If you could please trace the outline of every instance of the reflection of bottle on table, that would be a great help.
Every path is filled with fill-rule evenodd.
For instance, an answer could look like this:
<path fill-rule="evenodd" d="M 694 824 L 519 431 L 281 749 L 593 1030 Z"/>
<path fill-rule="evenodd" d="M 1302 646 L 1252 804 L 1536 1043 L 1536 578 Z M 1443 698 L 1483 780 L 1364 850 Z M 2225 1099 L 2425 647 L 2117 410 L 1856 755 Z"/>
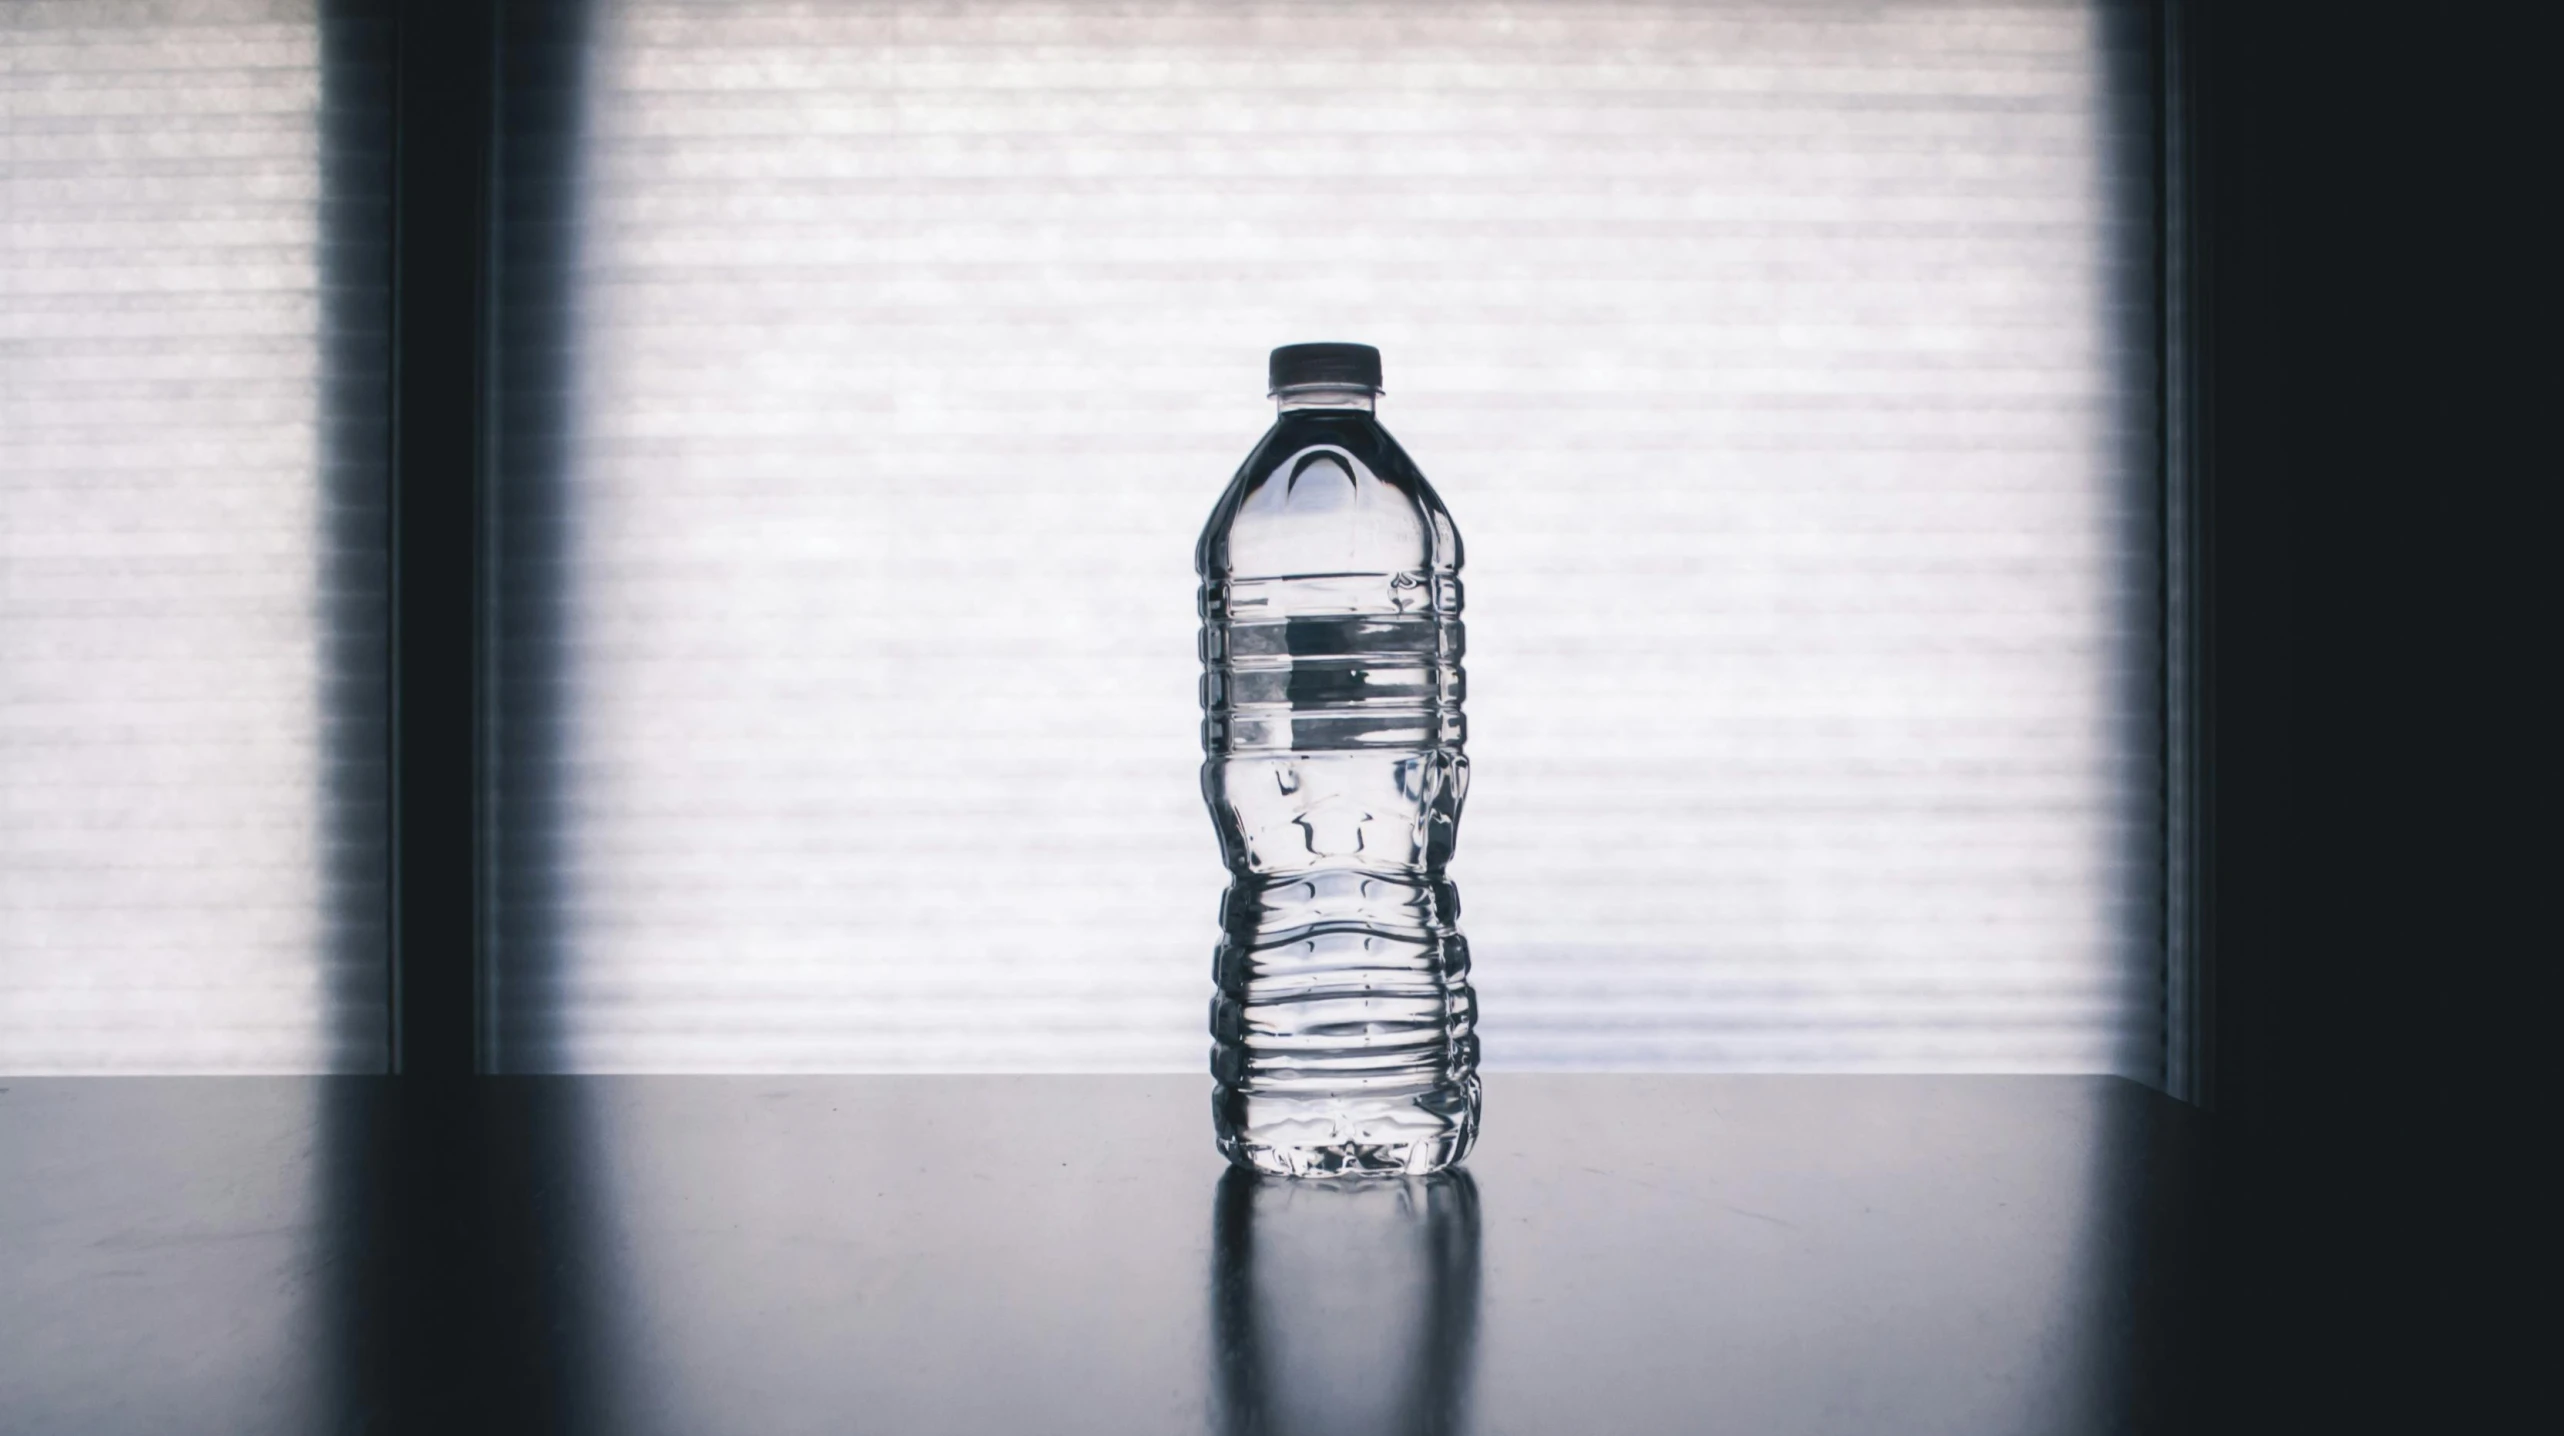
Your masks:
<path fill-rule="evenodd" d="M 1221 1180 L 1216 1207 L 1214 1321 L 1223 1426 L 1233 1436 L 1398 1436 L 1459 1430 L 1470 1381 L 1478 1302 L 1480 1242 L 1476 1190 L 1465 1171 L 1399 1179 L 1314 1183 L 1276 1180 L 1233 1169 Z"/>
<path fill-rule="evenodd" d="M 1219 1146 L 1240 1167 L 1292 1175 L 1433 1172 L 1465 1158 L 1479 1123 L 1476 1015 L 1454 889 L 1444 877 L 1466 791 L 1459 535 L 1440 499 L 1373 415 L 1380 377 L 1378 352 L 1364 345 L 1312 344 L 1274 350 L 1270 376 L 1280 415 L 1217 503 L 1199 545 L 1206 796 L 1230 871 L 1212 1015 Z"/>

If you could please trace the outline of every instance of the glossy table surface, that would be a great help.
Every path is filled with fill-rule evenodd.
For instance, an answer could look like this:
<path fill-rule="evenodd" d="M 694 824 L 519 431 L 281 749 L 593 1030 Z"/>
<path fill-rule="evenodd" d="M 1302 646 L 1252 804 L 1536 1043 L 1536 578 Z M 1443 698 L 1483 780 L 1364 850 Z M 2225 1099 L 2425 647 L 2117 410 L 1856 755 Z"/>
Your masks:
<path fill-rule="evenodd" d="M 1467 1175 L 1408 1182 L 1297 1184 L 1227 1176 L 1210 1147 L 1206 1080 L 1186 1077 L 633 1077 L 490 1079 L 441 1086 L 355 1078 L 0 1079 L 0 1431 L 22 1432 L 472 1430 L 827 1432 L 2065 1432 L 2193 1429 L 2206 1119 L 2132 1082 L 2068 1077 L 1496 1076 Z"/>

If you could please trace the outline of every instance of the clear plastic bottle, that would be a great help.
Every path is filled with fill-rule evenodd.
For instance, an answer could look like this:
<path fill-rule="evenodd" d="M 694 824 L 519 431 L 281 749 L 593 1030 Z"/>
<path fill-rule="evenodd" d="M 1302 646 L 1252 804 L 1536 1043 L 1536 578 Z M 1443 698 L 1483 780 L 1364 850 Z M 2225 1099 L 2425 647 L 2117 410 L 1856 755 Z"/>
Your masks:
<path fill-rule="evenodd" d="M 1242 1169 L 1299 1176 L 1433 1172 L 1461 1161 L 1476 1137 L 1480 1109 L 1474 1000 L 1455 890 L 1445 877 L 1466 789 L 1459 534 L 1439 497 L 1374 416 L 1381 364 L 1369 345 L 1305 344 L 1273 350 L 1269 375 L 1280 415 L 1218 501 L 1198 546 L 1206 798 L 1230 869 L 1211 1018 L 1217 1142 Z"/>

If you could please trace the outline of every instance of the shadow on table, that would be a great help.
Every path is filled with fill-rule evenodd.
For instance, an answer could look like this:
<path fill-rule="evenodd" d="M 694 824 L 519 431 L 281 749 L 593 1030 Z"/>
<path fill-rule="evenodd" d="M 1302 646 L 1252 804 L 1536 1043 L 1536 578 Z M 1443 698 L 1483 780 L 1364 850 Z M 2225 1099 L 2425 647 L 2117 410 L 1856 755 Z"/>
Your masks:
<path fill-rule="evenodd" d="M 418 1432 L 560 1430 L 613 1407 L 608 1347 L 615 1334 L 611 1254 L 603 1247 L 613 1219 L 598 1186 L 593 1093 L 576 1084 L 484 1079 L 335 1080 L 326 1087 L 321 1137 L 324 1189 L 313 1329 L 320 1346 L 313 1420 L 265 1428 Z"/>
<path fill-rule="evenodd" d="M 1238 1436 L 1356 1436 L 1462 1430 L 1472 1382 L 1479 1300 L 1481 1239 L 1476 1187 L 1465 1171 L 1394 1180 L 1318 1182 L 1263 1178 L 1232 1169 L 1220 1182 L 1216 1199 L 1213 1282 L 1214 1383 L 1222 1429 Z"/>

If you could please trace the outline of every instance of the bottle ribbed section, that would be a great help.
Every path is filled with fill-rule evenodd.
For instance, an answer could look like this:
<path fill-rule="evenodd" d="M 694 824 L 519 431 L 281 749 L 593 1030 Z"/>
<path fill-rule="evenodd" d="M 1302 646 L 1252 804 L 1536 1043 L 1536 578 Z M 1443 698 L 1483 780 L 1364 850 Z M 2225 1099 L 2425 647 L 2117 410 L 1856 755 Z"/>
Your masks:
<path fill-rule="evenodd" d="M 1466 940 L 1455 929 L 1457 895 L 1447 882 L 1412 882 L 1350 870 L 1232 885 L 1224 904 L 1224 936 L 1218 952 L 1212 1025 L 1216 1042 L 1215 1075 L 1223 1082 L 1274 1094 L 1391 1091 L 1447 1081 L 1474 1070 L 1476 1013 Z"/>
<path fill-rule="evenodd" d="M 1391 574 L 1335 574 L 1205 583 L 1200 592 L 1205 752 L 1209 755 L 1462 746 L 1465 742 L 1462 595 L 1457 575 L 1408 572 Z"/>

